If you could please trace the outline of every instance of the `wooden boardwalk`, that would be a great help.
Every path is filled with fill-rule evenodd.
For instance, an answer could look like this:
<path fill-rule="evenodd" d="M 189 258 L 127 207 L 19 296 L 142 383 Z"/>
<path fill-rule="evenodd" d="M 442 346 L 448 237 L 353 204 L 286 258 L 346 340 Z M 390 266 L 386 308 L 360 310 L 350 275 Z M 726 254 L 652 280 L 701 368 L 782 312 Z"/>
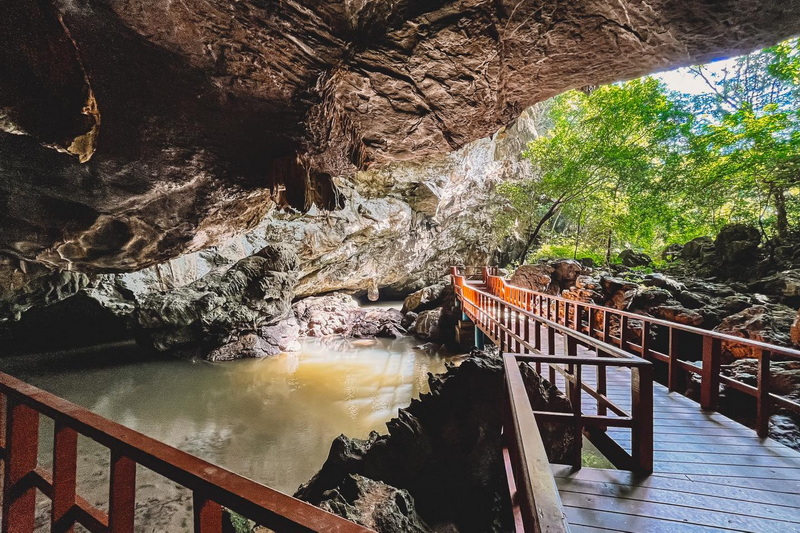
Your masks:
<path fill-rule="evenodd" d="M 754 431 L 718 413 L 703 411 L 697 403 L 656 383 L 654 387 L 654 473 L 648 476 L 638 476 L 627 471 L 584 467 L 575 471 L 569 466 L 553 465 L 552 469 L 572 531 L 616 531 L 637 533 L 742 531 L 787 533 L 800 531 L 800 453 L 768 438 L 759 438 Z M 631 408 L 630 371 L 626 368 L 607 368 L 608 396 L 623 409 Z M 630 429 L 609 428 L 608 434 L 630 452 Z M 584 391 L 582 404 L 586 414 L 594 414 L 594 404 Z M 565 390 L 564 378 L 557 374 L 556 385 Z M 579 347 L 579 355 L 591 356 L 594 352 Z M 556 353 L 562 353 L 560 337 L 556 335 Z M 594 385 L 594 376 L 584 376 L 585 381 Z M 546 340 L 542 351 L 546 353 Z"/>

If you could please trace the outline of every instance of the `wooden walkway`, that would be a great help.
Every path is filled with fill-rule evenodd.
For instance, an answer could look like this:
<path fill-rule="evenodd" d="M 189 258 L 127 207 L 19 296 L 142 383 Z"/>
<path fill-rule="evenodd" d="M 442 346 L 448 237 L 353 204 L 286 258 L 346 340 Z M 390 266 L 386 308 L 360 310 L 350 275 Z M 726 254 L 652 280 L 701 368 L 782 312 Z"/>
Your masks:
<path fill-rule="evenodd" d="M 759 438 L 754 431 L 718 413 L 702 411 L 697 403 L 656 383 L 654 387 L 654 473 L 645 477 L 626 471 L 584 467 L 575 471 L 569 466 L 553 465 L 552 469 L 572 531 L 616 531 L 637 533 L 742 531 L 787 533 L 800 531 L 800 453 L 768 438 Z M 626 368 L 607 368 L 608 396 L 623 409 L 631 408 L 630 370 Z M 630 452 L 630 429 L 608 428 L 608 434 Z M 584 391 L 583 396 L 586 414 L 593 414 L 594 403 Z M 566 390 L 563 378 L 557 374 L 556 385 L 562 390 Z M 593 352 L 579 346 L 579 355 L 593 356 Z M 562 353 L 560 337 L 556 335 L 556 353 Z M 586 375 L 585 381 L 594 385 L 594 376 Z"/>

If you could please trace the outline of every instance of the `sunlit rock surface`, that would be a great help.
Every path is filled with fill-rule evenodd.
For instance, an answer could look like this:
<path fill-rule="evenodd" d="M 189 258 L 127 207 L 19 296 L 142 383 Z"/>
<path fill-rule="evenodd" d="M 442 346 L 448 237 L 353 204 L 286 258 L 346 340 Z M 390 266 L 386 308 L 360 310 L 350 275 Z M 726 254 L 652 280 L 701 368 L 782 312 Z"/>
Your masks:
<path fill-rule="evenodd" d="M 0 58 L 6 74 L 0 80 L 0 252 L 17 260 L 92 272 L 133 271 L 224 242 L 228 237 L 258 225 L 272 206 L 338 208 L 346 191 L 336 186 L 334 178 L 400 161 L 413 161 L 458 149 L 513 122 L 526 107 L 569 88 L 614 81 L 772 44 L 800 31 L 800 5 L 780 0 L 655 0 L 648 2 L 533 2 L 472 0 L 316 1 L 307 0 L 214 2 L 202 0 L 59 0 L 49 3 L 21 0 L 9 3 L 0 22 Z M 438 189 L 424 184 L 412 206 L 416 212 L 431 212 Z M 365 198 L 372 183 L 367 173 L 354 178 L 353 187 Z M 413 218 L 402 206 L 387 205 L 381 214 Z"/>

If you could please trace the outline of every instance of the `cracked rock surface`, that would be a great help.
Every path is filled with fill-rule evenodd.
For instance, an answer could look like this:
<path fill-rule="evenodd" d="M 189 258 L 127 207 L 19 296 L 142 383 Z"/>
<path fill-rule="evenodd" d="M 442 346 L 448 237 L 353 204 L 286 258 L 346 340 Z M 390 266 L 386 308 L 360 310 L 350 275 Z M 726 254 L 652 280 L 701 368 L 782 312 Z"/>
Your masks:
<path fill-rule="evenodd" d="M 455 150 L 512 122 L 528 106 L 569 88 L 604 83 L 772 44 L 800 30 L 800 5 L 778 0 L 677 0 L 580 2 L 497 0 L 335 0 L 328 2 L 306 0 L 213 2 L 208 0 L 56 0 L 49 2 L 21 0 L 11 3 L 0 20 L 2 78 L 0 86 L 0 252 L 15 261 L 94 272 L 133 271 L 211 246 L 258 224 L 272 206 L 335 208 L 342 206 L 334 178 L 400 161 L 410 161 Z M 426 205 L 424 190 L 420 190 L 420 209 Z"/>

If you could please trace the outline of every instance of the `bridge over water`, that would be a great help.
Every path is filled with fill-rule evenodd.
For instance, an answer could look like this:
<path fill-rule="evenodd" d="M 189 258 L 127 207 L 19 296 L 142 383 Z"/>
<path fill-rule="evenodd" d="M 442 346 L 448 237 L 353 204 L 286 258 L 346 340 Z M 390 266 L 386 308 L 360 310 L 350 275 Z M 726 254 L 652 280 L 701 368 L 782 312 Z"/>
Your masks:
<path fill-rule="evenodd" d="M 632 533 L 694 531 L 800 532 L 800 454 L 766 437 L 770 415 L 777 407 L 800 413 L 800 404 L 770 392 L 770 360 L 781 358 L 800 359 L 800 352 L 513 287 L 490 267 L 476 270 L 453 268 L 453 282 L 465 320 L 458 332 L 474 334 L 478 345 L 489 341 L 501 348 L 506 372 L 506 408 L 504 424 L 504 454 L 517 531 L 537 532 L 623 531 Z M 51 532 L 89 531 L 93 533 L 133 533 L 137 467 L 147 468 L 193 491 L 194 531 L 221 533 L 223 506 L 275 531 L 364 532 L 368 529 L 252 481 L 120 425 L 5 374 L 0 374 L 0 457 L 3 462 L 2 533 L 33 533 L 37 491 L 51 500 Z M 110 450 L 110 484 L 107 510 L 97 508 L 77 494 L 78 435 L 92 439 Z M 550 465 L 537 423 L 548 421 L 567 423 L 580 442 L 585 435 L 617 469 L 582 468 L 580 452 L 571 458 L 571 465 Z M 569 414 L 533 411 L 524 384 L 519 363 L 530 364 L 567 394 L 573 408 Z M 756 384 L 740 382 L 720 373 L 723 342 L 745 343 L 760 354 Z M 716 412 L 721 383 L 752 396 L 757 408 L 754 431 Z M 42 416 L 55 420 L 53 470 L 42 470 L 38 461 L 39 421 Z M 701 382 L 699 403 L 679 394 L 690 376 L 698 376 Z M 654 381 L 656 371 L 665 375 L 665 385 Z"/>

